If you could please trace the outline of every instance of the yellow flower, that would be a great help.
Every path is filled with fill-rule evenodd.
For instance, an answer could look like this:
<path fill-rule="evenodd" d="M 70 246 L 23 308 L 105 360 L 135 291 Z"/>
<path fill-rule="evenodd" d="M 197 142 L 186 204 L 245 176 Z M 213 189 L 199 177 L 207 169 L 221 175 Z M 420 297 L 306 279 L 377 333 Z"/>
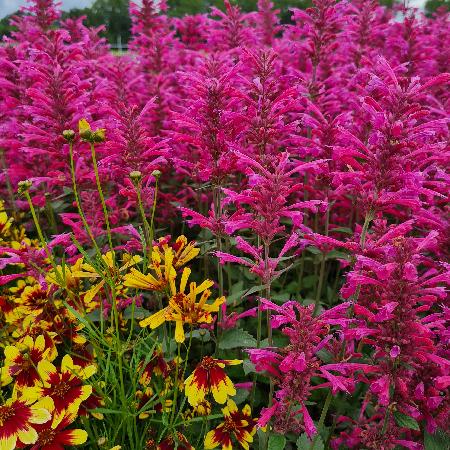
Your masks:
<path fill-rule="evenodd" d="M 212 305 L 206 303 L 211 294 L 210 288 L 214 282 L 210 280 L 206 280 L 198 286 L 195 282 L 191 282 L 189 288 L 189 293 L 185 293 L 186 287 L 191 270 L 185 267 L 182 274 L 179 291 L 176 290 L 175 282 L 171 283 L 171 295 L 168 306 L 140 322 L 141 327 L 150 326 L 153 330 L 166 321 L 175 321 L 175 340 L 180 343 L 185 341 L 184 324 L 195 325 L 203 323 L 211 323 L 213 319 L 211 313 L 218 311 L 221 304 L 225 301 L 225 297 L 221 297 L 216 299 Z M 200 300 L 197 303 L 197 296 L 201 294 Z"/>
<path fill-rule="evenodd" d="M 74 273 L 82 272 L 83 259 L 82 257 L 77 260 L 73 266 L 65 265 L 64 267 L 60 266 L 57 266 L 56 269 L 49 272 L 46 277 L 46 281 L 50 284 L 53 284 L 60 287 L 64 287 L 73 292 L 77 292 L 81 290 L 80 287 L 80 282 L 79 278 L 74 276 Z"/>
<path fill-rule="evenodd" d="M 145 275 L 136 269 L 132 268 L 130 272 L 124 276 L 124 286 L 147 290 L 154 290 L 159 291 L 164 289 L 168 284 L 173 285 L 176 276 L 176 272 L 173 266 L 173 258 L 174 256 L 172 250 L 168 248 L 165 250 L 164 265 L 161 264 L 162 259 L 160 253 L 155 251 L 152 254 L 152 261 L 149 267 L 149 269 L 155 274 L 149 273 Z"/>
<path fill-rule="evenodd" d="M 101 256 L 106 267 L 101 274 L 95 268 L 88 264 L 81 264 L 81 270 L 71 272 L 73 278 L 88 278 L 94 280 L 100 278 L 102 279 L 96 283 L 95 283 L 85 292 L 84 301 L 87 307 L 95 307 L 91 303 L 94 298 L 103 287 L 105 284 L 105 280 L 101 278 L 108 274 L 114 277 L 115 281 L 119 284 L 123 273 L 142 259 L 138 256 L 133 256 L 126 254 L 123 257 L 123 264 L 120 268 L 115 268 L 113 255 L 110 251 L 105 254 Z"/>
<path fill-rule="evenodd" d="M 256 431 L 256 425 L 257 421 L 251 417 L 251 409 L 249 405 L 245 405 L 241 412 L 239 411 L 234 401 L 229 399 L 226 407 L 222 409 L 225 421 L 213 430 L 208 432 L 205 438 L 204 449 L 213 449 L 219 446 L 224 450 L 231 450 L 233 447 L 233 436 L 243 449 L 249 450 L 249 446 L 253 441 L 253 436 Z"/>
<path fill-rule="evenodd" d="M 173 254 L 173 265 L 175 269 L 179 269 L 199 254 L 200 249 L 195 247 L 196 243 L 197 242 L 193 241 L 188 243 L 187 239 L 183 234 L 176 239 L 175 243 L 171 244 L 169 243 L 167 238 L 160 238 L 157 245 L 153 247 L 153 250 L 159 254 L 162 260 L 165 260 L 165 254 L 168 249 L 172 250 Z"/>

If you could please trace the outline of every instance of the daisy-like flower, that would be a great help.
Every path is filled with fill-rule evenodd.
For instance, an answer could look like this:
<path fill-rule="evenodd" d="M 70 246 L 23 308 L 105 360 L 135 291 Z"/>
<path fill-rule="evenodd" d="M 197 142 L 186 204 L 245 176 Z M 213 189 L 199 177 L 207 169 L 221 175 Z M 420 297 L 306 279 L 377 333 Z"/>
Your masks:
<path fill-rule="evenodd" d="M 98 283 L 94 283 L 84 294 L 84 302 L 88 307 L 94 298 L 103 287 L 105 285 L 105 281 L 95 268 L 88 264 L 85 263 L 81 265 L 81 270 L 72 272 L 72 277 L 79 278 L 100 279 Z M 138 256 L 133 256 L 126 254 L 123 257 L 123 264 L 118 268 L 115 266 L 112 252 L 108 252 L 101 256 L 106 267 L 104 270 L 103 277 L 108 271 L 116 280 L 119 283 L 123 273 L 142 259 Z"/>
<path fill-rule="evenodd" d="M 84 444 L 86 441 L 88 436 L 87 432 L 81 429 L 66 429 L 76 418 L 76 414 L 71 413 L 66 411 L 66 413 L 61 415 L 53 415 L 52 420 L 47 422 L 44 424 L 36 426 L 37 439 L 30 450 L 64 450 L 68 446 L 72 446 Z"/>
<path fill-rule="evenodd" d="M 34 386 L 35 382 L 40 379 L 37 370 L 38 363 L 46 359 L 51 361 L 57 356 L 54 346 L 49 346 L 46 341 L 44 335 L 40 335 L 34 340 L 31 336 L 26 336 L 14 346 L 6 346 L 4 350 L 5 358 L 4 365 L 1 369 L 1 385 L 8 385 L 14 378 L 17 387 Z"/>
<path fill-rule="evenodd" d="M 53 270 L 48 273 L 46 277 L 46 281 L 50 284 L 56 285 L 60 287 L 64 287 L 73 292 L 77 293 L 81 291 L 81 287 L 80 278 L 74 276 L 74 273 L 82 272 L 83 258 L 78 258 L 74 265 L 56 266 L 56 270 Z"/>
<path fill-rule="evenodd" d="M 165 254 L 168 248 L 169 249 L 173 250 L 173 265 L 176 270 L 187 264 L 191 260 L 198 256 L 200 249 L 196 247 L 196 242 L 194 241 L 188 242 L 187 238 L 183 234 L 176 239 L 175 243 L 170 243 L 170 237 L 160 238 L 157 245 L 152 249 L 160 255 L 161 259 L 165 260 Z"/>
<path fill-rule="evenodd" d="M 29 387 L 24 389 L 22 394 L 25 399 L 32 401 L 41 398 L 46 408 L 58 415 L 64 411 L 74 414 L 78 411 L 80 404 L 90 396 L 92 392 L 92 386 L 87 385 L 83 385 L 83 381 L 93 375 L 96 371 L 95 365 L 89 365 L 83 368 L 74 364 L 70 355 L 65 355 L 62 360 L 59 372 L 54 365 L 48 361 L 44 360 L 39 363 L 38 368 L 38 372 L 40 376 L 40 382 L 33 387 Z"/>
<path fill-rule="evenodd" d="M 175 448 L 181 450 L 195 450 L 195 448 L 190 444 L 185 436 L 181 432 L 177 432 L 176 436 L 169 435 L 157 446 L 157 450 L 174 450 Z"/>
<path fill-rule="evenodd" d="M 225 374 L 224 367 L 228 365 L 237 365 L 243 362 L 240 360 L 222 360 L 216 359 L 210 356 L 205 356 L 194 370 L 192 374 L 185 380 L 185 393 L 191 406 L 195 407 L 205 401 L 205 397 L 210 391 L 215 401 L 220 404 L 224 404 L 227 400 L 227 396 L 234 396 L 236 393 L 232 380 Z"/>
<path fill-rule="evenodd" d="M 191 282 L 189 286 L 189 293 L 185 293 L 186 288 L 189 276 L 192 271 L 188 268 L 184 268 L 181 279 L 179 292 L 176 289 L 175 283 L 170 283 L 171 295 L 168 306 L 145 319 L 140 322 L 141 327 L 149 326 L 153 329 L 157 328 L 166 321 L 174 321 L 176 325 L 175 328 L 175 340 L 179 343 L 183 343 L 185 339 L 184 324 L 188 324 L 192 326 L 204 323 L 211 323 L 213 319 L 211 313 L 218 311 L 221 304 L 225 301 L 225 297 L 221 297 L 216 299 L 212 305 L 206 303 L 211 294 L 210 288 L 214 282 L 210 280 L 206 280 L 198 286 L 195 282 Z M 199 301 L 197 303 L 197 295 L 202 294 Z"/>
<path fill-rule="evenodd" d="M 38 435 L 34 428 L 34 424 L 41 424 L 50 420 L 51 416 L 49 412 L 43 407 L 40 402 L 33 404 L 24 400 L 11 398 L 6 401 L 7 402 L 0 406 L 0 450 L 13 450 L 17 448 L 18 441 L 25 445 L 33 444 L 37 441 Z"/>
<path fill-rule="evenodd" d="M 240 412 L 233 400 L 229 399 L 226 407 L 222 409 L 224 417 L 224 422 L 220 424 L 217 428 L 208 432 L 205 438 L 204 449 L 212 449 L 221 446 L 223 450 L 231 450 L 233 447 L 233 436 L 237 441 L 244 450 L 250 449 L 249 444 L 253 442 L 253 436 L 256 431 L 256 426 L 257 420 L 251 417 L 251 407 L 247 404 Z"/>
<path fill-rule="evenodd" d="M 136 269 L 132 268 L 130 272 L 124 276 L 124 285 L 130 287 L 147 290 L 157 291 L 161 291 L 168 285 L 173 283 L 176 276 L 176 272 L 173 266 L 174 253 L 171 248 L 166 248 L 164 252 L 164 258 L 161 257 L 161 253 L 157 251 L 152 251 L 152 261 L 149 268 L 153 273 L 144 274 Z M 164 260 L 164 264 L 162 264 L 162 260 Z"/>

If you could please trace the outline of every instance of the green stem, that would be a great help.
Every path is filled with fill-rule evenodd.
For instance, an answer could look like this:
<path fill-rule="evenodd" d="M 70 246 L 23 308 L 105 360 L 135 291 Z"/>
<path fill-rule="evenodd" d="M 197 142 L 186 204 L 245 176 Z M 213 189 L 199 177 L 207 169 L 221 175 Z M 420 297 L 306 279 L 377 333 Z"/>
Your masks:
<path fill-rule="evenodd" d="M 95 145 L 92 143 L 90 143 L 91 153 L 94 170 L 96 181 L 97 189 L 99 193 L 106 225 L 108 238 L 109 247 L 112 255 L 114 261 L 114 252 L 113 248 L 112 241 L 110 226 L 108 213 L 101 185 L 100 180 L 97 161 L 96 158 Z"/>
<path fill-rule="evenodd" d="M 99 257 L 100 261 L 103 261 L 101 257 L 101 252 L 93 235 L 91 228 L 87 222 L 86 218 L 82 209 L 81 203 L 78 192 L 76 180 L 74 160 L 73 151 L 73 143 L 70 141 L 69 146 L 70 163 L 71 171 L 72 185 L 76 203 L 79 215 L 82 221 L 84 227 L 95 248 L 96 252 Z"/>
<path fill-rule="evenodd" d="M 317 432 L 313 439 L 309 448 L 309 450 L 314 450 L 315 445 L 317 441 L 320 436 L 320 432 L 324 424 L 327 413 L 331 403 L 332 398 L 332 394 L 331 390 L 329 390 L 321 413 L 317 427 Z"/>

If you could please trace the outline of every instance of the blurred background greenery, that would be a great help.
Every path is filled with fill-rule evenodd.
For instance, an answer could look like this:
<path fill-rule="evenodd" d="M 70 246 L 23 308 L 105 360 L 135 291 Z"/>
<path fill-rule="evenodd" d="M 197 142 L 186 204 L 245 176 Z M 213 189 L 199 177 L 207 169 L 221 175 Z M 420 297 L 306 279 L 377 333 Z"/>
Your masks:
<path fill-rule="evenodd" d="M 63 18 L 86 16 L 85 23 L 89 26 L 95 26 L 106 25 L 106 31 L 103 33 L 110 43 L 115 44 L 119 41 L 124 44 L 128 41 L 130 34 L 130 26 L 131 24 L 128 11 L 128 0 L 95 0 L 91 7 L 81 9 L 75 8 L 63 13 Z M 223 9 L 223 0 L 168 0 L 169 9 L 168 14 L 172 16 L 182 16 L 188 14 L 206 13 L 212 5 Z M 288 22 L 290 15 L 288 9 L 290 7 L 305 8 L 311 6 L 311 0 L 272 0 L 276 8 L 281 10 L 281 18 L 284 23 Z M 426 13 L 430 14 L 439 7 L 443 6 L 450 10 L 450 0 L 428 0 L 426 4 Z M 232 0 L 233 3 L 237 3 L 243 11 L 252 11 L 256 9 L 257 0 Z M 12 31 L 9 22 L 11 15 L 0 20 L 0 36 L 7 35 Z M 393 0 L 379 0 L 383 4 L 391 5 Z"/>

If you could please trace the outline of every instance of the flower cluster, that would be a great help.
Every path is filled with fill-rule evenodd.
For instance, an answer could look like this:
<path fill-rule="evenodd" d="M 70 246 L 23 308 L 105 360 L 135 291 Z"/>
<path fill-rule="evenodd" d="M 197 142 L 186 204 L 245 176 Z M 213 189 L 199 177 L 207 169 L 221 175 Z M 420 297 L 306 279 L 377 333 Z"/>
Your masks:
<path fill-rule="evenodd" d="M 123 450 L 318 448 L 379 450 L 445 448 L 449 430 L 449 229 L 449 88 L 448 12 L 444 7 L 429 15 L 396 1 L 391 8 L 376 0 L 312 0 L 310 8 L 286 10 L 282 1 L 258 0 L 255 12 L 228 0 L 193 16 L 175 17 L 167 1 L 130 2 L 131 35 L 126 52 L 113 51 L 98 29 L 89 27 L 83 18 L 64 18 L 54 0 L 31 0 L 11 21 L 12 31 L 0 48 L 0 449 L 60 450 L 76 445 L 99 450 Z"/>

